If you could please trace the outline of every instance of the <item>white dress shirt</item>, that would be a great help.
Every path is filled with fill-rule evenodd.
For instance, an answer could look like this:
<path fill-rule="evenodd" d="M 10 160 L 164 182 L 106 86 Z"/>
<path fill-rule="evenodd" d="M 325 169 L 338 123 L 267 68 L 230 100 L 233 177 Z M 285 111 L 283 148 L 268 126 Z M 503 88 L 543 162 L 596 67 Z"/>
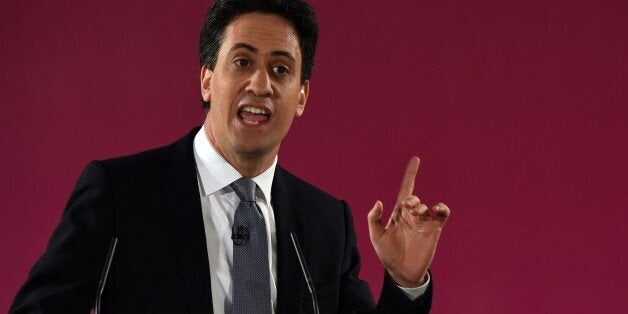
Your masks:
<path fill-rule="evenodd" d="M 243 176 L 227 162 L 215 149 L 205 135 L 204 127 L 201 128 L 194 138 L 194 153 L 197 167 L 203 220 L 205 231 L 211 282 L 211 290 L 214 314 L 225 313 L 230 314 L 232 310 L 232 287 L 231 268 L 233 264 L 233 243 L 231 237 L 231 227 L 233 223 L 235 211 L 239 203 L 239 199 L 233 190 L 229 185 Z M 268 238 L 269 264 L 271 287 L 271 297 L 273 313 L 277 310 L 277 267 L 276 230 L 274 214 L 271 203 L 271 189 L 277 162 L 276 156 L 273 164 L 259 175 L 251 179 L 257 184 L 256 202 L 264 216 Z M 425 293 L 430 280 L 428 276 L 428 280 L 423 286 L 415 288 L 401 288 L 409 298 L 414 299 Z"/>

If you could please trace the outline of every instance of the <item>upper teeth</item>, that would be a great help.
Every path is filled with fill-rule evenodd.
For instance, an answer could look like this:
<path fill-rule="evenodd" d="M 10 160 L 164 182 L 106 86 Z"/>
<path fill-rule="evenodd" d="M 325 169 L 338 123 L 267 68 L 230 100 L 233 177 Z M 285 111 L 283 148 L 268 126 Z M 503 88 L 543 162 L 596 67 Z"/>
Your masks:
<path fill-rule="evenodd" d="M 249 106 L 247 106 L 242 109 L 242 110 L 257 114 L 267 114 L 267 112 L 263 109 L 253 107 Z"/>

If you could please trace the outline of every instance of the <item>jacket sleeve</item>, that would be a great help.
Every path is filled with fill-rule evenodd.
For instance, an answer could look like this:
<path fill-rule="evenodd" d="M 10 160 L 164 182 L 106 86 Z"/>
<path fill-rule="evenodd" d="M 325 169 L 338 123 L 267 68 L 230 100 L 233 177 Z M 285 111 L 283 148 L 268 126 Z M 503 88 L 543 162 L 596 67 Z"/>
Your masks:
<path fill-rule="evenodd" d="M 94 303 L 98 283 L 113 232 L 113 212 L 114 205 L 111 186 L 105 167 L 101 162 L 95 161 L 88 164 L 79 179 L 69 199 L 60 221 L 52 235 L 44 253 L 32 268 L 26 281 L 17 294 L 9 313 L 89 313 Z"/>
<path fill-rule="evenodd" d="M 417 313 L 426 314 L 430 312 L 431 307 L 433 284 L 432 286 L 433 276 L 425 293 L 414 300 L 410 300 L 396 285 L 390 276 L 385 272 L 383 287 L 377 307 L 377 313 Z"/>
<path fill-rule="evenodd" d="M 351 212 L 346 203 L 344 204 L 346 228 L 345 257 L 343 261 L 343 269 L 346 269 L 341 278 L 340 305 L 339 303 L 340 312 L 377 313 L 387 313 L 402 314 L 404 313 L 425 314 L 429 313 L 431 306 L 433 277 L 425 293 L 414 300 L 410 300 L 396 285 L 386 272 L 385 275 L 382 289 L 377 306 L 373 305 L 374 301 L 367 283 L 358 278 L 360 266 L 360 258 L 356 243 L 356 239 Z"/>

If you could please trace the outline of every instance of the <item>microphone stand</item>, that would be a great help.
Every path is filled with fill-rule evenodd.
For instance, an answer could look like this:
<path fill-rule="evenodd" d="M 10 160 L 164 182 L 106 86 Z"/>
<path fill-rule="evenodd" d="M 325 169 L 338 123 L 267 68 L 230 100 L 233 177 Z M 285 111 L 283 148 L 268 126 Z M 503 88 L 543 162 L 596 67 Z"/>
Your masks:
<path fill-rule="evenodd" d="M 117 244 L 118 239 L 117 237 L 113 237 L 110 244 L 105 263 L 98 286 L 95 304 L 94 311 L 95 314 L 101 314 L 100 306 L 101 308 L 101 300 L 104 289 L 113 258 Z"/>
<path fill-rule="evenodd" d="M 290 235 L 294 249 L 295 249 L 299 263 L 312 299 L 313 306 L 313 310 L 315 314 L 319 314 L 319 308 L 314 285 L 310 274 L 305 261 L 296 233 L 292 232 L 291 231 Z"/>

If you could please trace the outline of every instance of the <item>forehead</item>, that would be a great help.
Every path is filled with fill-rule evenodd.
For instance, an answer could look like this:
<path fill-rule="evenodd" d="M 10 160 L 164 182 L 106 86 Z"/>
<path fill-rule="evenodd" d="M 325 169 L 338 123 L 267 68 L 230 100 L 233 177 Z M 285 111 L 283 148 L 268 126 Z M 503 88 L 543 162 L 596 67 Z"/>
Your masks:
<path fill-rule="evenodd" d="M 255 47 L 262 54 L 269 53 L 275 51 L 286 51 L 293 55 L 300 62 L 301 56 L 297 32 L 289 21 L 282 17 L 273 14 L 255 13 L 248 13 L 236 17 L 225 29 L 223 36 L 223 40 L 219 54 L 229 52 L 234 45 L 243 43 Z"/>

